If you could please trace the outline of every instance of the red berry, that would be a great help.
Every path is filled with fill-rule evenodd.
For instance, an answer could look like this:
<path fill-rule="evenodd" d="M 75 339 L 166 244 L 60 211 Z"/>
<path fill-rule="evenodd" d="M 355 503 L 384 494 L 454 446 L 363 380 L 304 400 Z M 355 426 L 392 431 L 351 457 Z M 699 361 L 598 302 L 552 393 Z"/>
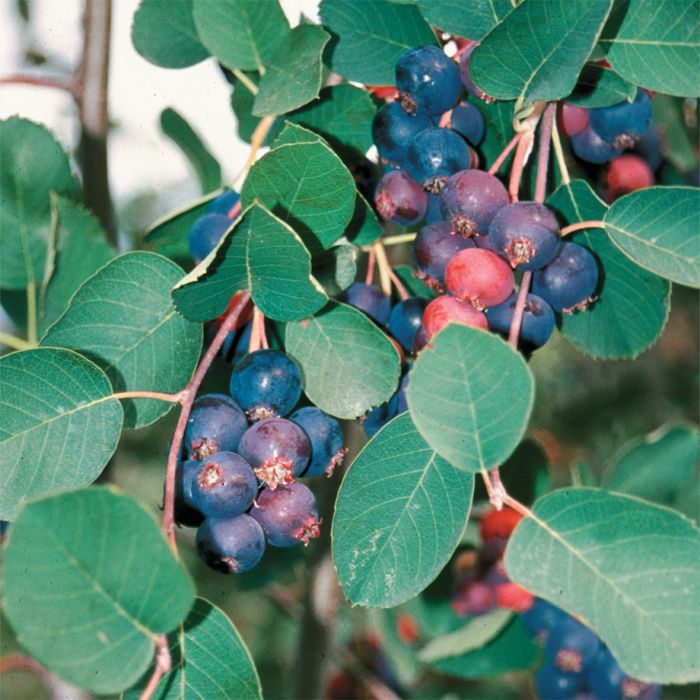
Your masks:
<path fill-rule="evenodd" d="M 582 132 L 589 126 L 588 110 L 587 109 L 564 103 L 562 107 L 561 117 L 563 129 L 567 136 L 572 136 Z"/>
<path fill-rule="evenodd" d="M 399 93 L 396 87 L 391 85 L 387 86 L 375 86 L 367 85 L 366 87 L 375 97 L 389 101 L 393 101 L 399 98 Z"/>
<path fill-rule="evenodd" d="M 624 195 L 639 189 L 654 186 L 654 175 L 652 169 L 646 161 L 638 156 L 630 154 L 625 154 L 613 159 L 610 163 L 604 177 L 606 188 L 606 200 L 612 201 Z"/>
<path fill-rule="evenodd" d="M 493 509 L 483 517 L 480 523 L 480 536 L 483 542 L 487 542 L 492 539 L 499 538 L 508 538 L 522 518 L 522 515 L 509 508 L 506 507 L 499 511 Z"/>
<path fill-rule="evenodd" d="M 495 586 L 496 598 L 496 603 L 498 607 L 511 610 L 520 613 L 527 611 L 532 605 L 534 601 L 534 597 L 531 593 L 512 582 L 501 583 Z"/>
<path fill-rule="evenodd" d="M 512 292 L 514 284 L 514 278 L 512 270 L 509 264 L 495 253 L 491 251 L 478 248 L 471 248 L 460 251 L 454 255 L 447 265 L 445 275 L 446 286 L 449 292 L 459 299 L 469 302 L 479 310 L 500 304 L 508 298 Z"/>
<path fill-rule="evenodd" d="M 407 644 L 412 644 L 419 638 L 419 628 L 416 619 L 411 615 L 407 613 L 402 613 L 397 616 L 396 624 L 398 637 L 401 641 Z"/>
<path fill-rule="evenodd" d="M 488 328 L 488 322 L 485 314 L 472 306 L 448 295 L 442 295 L 431 301 L 424 311 L 423 324 L 427 337 L 431 339 L 450 322 L 486 329 Z"/>

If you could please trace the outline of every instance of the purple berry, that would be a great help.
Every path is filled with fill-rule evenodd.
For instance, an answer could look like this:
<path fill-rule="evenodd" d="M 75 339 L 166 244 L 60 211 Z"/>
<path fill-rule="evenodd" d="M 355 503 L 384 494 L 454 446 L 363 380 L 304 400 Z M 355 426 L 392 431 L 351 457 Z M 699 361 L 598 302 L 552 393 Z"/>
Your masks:
<path fill-rule="evenodd" d="M 403 226 L 409 225 L 417 222 L 425 216 L 427 209 L 427 195 L 423 188 L 403 170 L 394 170 L 385 174 L 378 184 L 375 194 L 375 204 L 378 212 L 384 220 Z"/>
<path fill-rule="evenodd" d="M 243 573 L 254 567 L 261 560 L 265 547 L 265 538 L 263 530 L 258 522 L 248 515 L 244 514 L 233 518 L 225 519 L 209 518 L 198 528 L 196 542 L 198 552 L 202 559 L 213 569 L 222 573 Z"/>
<path fill-rule="evenodd" d="M 391 312 L 391 300 L 380 289 L 373 285 L 366 284 L 361 282 L 355 282 L 342 293 L 338 297 L 338 299 L 362 311 L 380 325 L 385 325 L 389 319 Z"/>
<path fill-rule="evenodd" d="M 475 247 L 474 239 L 451 234 L 451 225 L 444 221 L 437 221 L 421 228 L 414 241 L 413 256 L 418 275 L 430 288 L 440 291 L 444 288 L 445 280 L 445 267 L 454 254 L 463 249 Z"/>
<path fill-rule="evenodd" d="M 190 255 L 196 263 L 201 262 L 217 245 L 224 234 L 233 224 L 233 220 L 223 214 L 209 213 L 197 219 L 193 224 L 188 235 L 188 240 Z"/>
<path fill-rule="evenodd" d="M 194 402 L 192 410 L 188 419 L 183 444 L 188 456 L 192 459 L 204 459 L 219 451 L 233 452 L 237 450 L 240 439 L 243 434 L 248 428 L 248 423 L 242 410 L 232 398 L 219 394 L 206 394 L 201 396 Z"/>
<path fill-rule="evenodd" d="M 555 323 L 554 312 L 548 303 L 534 294 L 527 294 L 519 339 L 524 349 L 533 350 L 544 345 L 552 334 Z M 490 329 L 507 336 L 509 332 L 515 309 L 518 294 L 513 294 L 502 304 L 488 308 L 487 318 Z"/>
<path fill-rule="evenodd" d="M 311 455 L 309 465 L 302 476 L 309 477 L 325 474 L 331 476 L 335 468 L 340 465 L 347 450 L 343 446 L 343 436 L 340 424 L 337 420 L 315 407 L 310 406 L 298 409 L 290 416 L 290 420 L 300 426 L 305 432 L 311 447 Z"/>
<path fill-rule="evenodd" d="M 576 156 L 585 161 L 595 164 L 602 164 L 608 162 L 613 158 L 621 153 L 621 149 L 615 147 L 611 144 L 601 139 L 589 126 L 581 132 L 571 137 L 571 143 L 572 149 Z"/>
<path fill-rule="evenodd" d="M 411 352 L 415 336 L 422 325 L 423 312 L 428 303 L 428 299 L 417 297 L 413 297 L 397 303 L 393 308 L 388 323 L 388 328 L 393 337 L 397 340 L 406 351 Z"/>
<path fill-rule="evenodd" d="M 652 112 L 650 99 L 644 89 L 638 89 L 635 98 L 632 102 L 625 101 L 606 107 L 589 109 L 589 119 L 590 127 L 602 140 L 607 142 L 619 149 L 630 148 L 649 127 Z"/>
<path fill-rule="evenodd" d="M 567 617 L 550 630 L 545 647 L 547 657 L 559 670 L 570 673 L 582 673 L 595 658 L 600 648 L 600 642 L 597 636 L 588 628 L 571 617 Z"/>
<path fill-rule="evenodd" d="M 190 527 L 196 527 L 200 525 L 204 518 L 200 511 L 191 505 L 192 482 L 195 475 L 202 462 L 192 460 L 177 463 L 175 478 L 174 513 L 175 520 L 178 524 Z"/>
<path fill-rule="evenodd" d="M 439 193 L 448 177 L 459 171 L 469 169 L 471 158 L 470 151 L 464 138 L 455 132 L 444 128 L 434 127 L 422 131 L 409 146 L 406 167 L 409 175 L 425 189 L 433 193 Z"/>
<path fill-rule="evenodd" d="M 572 700 L 582 684 L 582 679 L 580 674 L 563 672 L 553 665 L 546 663 L 539 670 L 536 677 L 536 686 L 538 697 L 542 700 Z"/>
<path fill-rule="evenodd" d="M 450 120 L 450 128 L 459 133 L 472 145 L 477 146 L 482 140 L 484 136 L 485 124 L 483 116 L 478 108 L 474 105 L 468 102 L 463 102 L 452 109 Z"/>
<path fill-rule="evenodd" d="M 390 407 L 390 400 L 371 409 L 361 421 L 364 430 L 367 436 L 371 438 L 393 418 L 396 416 L 395 407 Z"/>
<path fill-rule="evenodd" d="M 419 109 L 413 114 L 407 113 L 398 102 L 388 102 L 375 115 L 372 125 L 372 133 L 374 142 L 381 157 L 388 161 L 403 165 L 405 161 L 408 147 L 413 140 L 421 131 L 434 125 L 433 121 L 427 112 Z"/>

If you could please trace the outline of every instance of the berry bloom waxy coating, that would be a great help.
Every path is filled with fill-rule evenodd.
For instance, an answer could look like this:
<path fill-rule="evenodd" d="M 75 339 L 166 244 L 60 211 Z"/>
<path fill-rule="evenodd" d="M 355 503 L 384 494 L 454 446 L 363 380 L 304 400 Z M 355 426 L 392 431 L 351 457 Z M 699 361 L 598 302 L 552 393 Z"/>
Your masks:
<path fill-rule="evenodd" d="M 381 157 L 388 161 L 401 165 L 405 163 L 408 147 L 415 137 L 424 129 L 434 126 L 432 118 L 423 110 L 416 110 L 412 115 L 405 111 L 398 102 L 391 102 L 384 105 L 375 115 L 372 125 L 372 133 L 374 142 Z"/>
<path fill-rule="evenodd" d="M 254 567 L 262 558 L 265 548 L 265 536 L 260 524 L 253 518 L 248 515 L 244 514 L 231 519 L 206 519 L 197 531 L 196 544 L 199 555 L 210 567 L 222 573 L 243 573 Z"/>
<path fill-rule="evenodd" d="M 409 298 L 396 304 L 393 308 L 388 323 L 388 328 L 391 334 L 401 345 L 407 352 L 411 352 L 416 334 L 422 325 L 423 313 L 428 303 L 428 299 L 417 297 Z"/>
<path fill-rule="evenodd" d="M 468 248 L 472 248 L 476 245 L 473 239 L 452 234 L 450 224 L 445 221 L 437 221 L 421 228 L 416 237 L 413 248 L 414 260 L 418 277 L 424 281 L 426 285 L 437 291 L 442 291 L 444 287 L 444 278 L 446 265 L 456 252 Z"/>
<path fill-rule="evenodd" d="M 226 395 L 218 394 L 206 394 L 201 396 L 194 402 L 192 410 L 188 419 L 183 444 L 188 456 L 194 459 L 204 459 L 216 452 L 221 451 L 233 452 L 237 450 L 240 439 L 243 434 L 249 427 L 244 413 L 235 401 Z"/>
<path fill-rule="evenodd" d="M 436 127 L 422 131 L 409 146 L 406 165 L 406 169 L 411 178 L 422 185 L 428 192 L 439 193 L 448 177 L 459 171 L 469 169 L 471 160 L 470 152 L 466 142 L 462 136 L 452 130 Z"/>
<path fill-rule="evenodd" d="M 303 429 L 309 441 L 311 448 L 311 457 L 307 468 L 301 476 L 310 477 L 325 474 L 330 476 L 336 467 L 341 464 L 346 451 L 343 447 L 343 437 L 340 423 L 334 418 L 315 407 L 309 406 L 298 409 L 288 418 Z"/>
<path fill-rule="evenodd" d="M 541 298 L 533 294 L 527 294 L 519 338 L 524 349 L 535 349 L 544 345 L 551 336 L 555 325 L 555 317 L 551 306 Z M 516 307 L 517 295 L 513 294 L 504 302 L 489 309 L 487 315 L 489 328 L 504 335 L 508 335 Z"/>
<path fill-rule="evenodd" d="M 450 261 L 447 266 L 445 275 L 446 285 L 449 292 L 462 301 L 467 301 L 479 310 L 499 304 L 506 300 L 513 290 L 514 280 L 513 272 L 507 262 L 492 251 L 476 248 L 459 251 Z"/>
<path fill-rule="evenodd" d="M 590 128 L 604 141 L 612 144 L 617 148 L 630 148 L 649 127 L 652 113 L 650 99 L 644 90 L 638 88 L 634 101 L 630 102 L 623 101 L 613 106 L 591 109 L 589 113 Z"/>
<path fill-rule="evenodd" d="M 362 311 L 380 325 L 384 325 L 388 322 L 391 312 L 391 301 L 388 296 L 381 291 L 378 287 L 360 282 L 355 282 L 337 297 L 338 299 Z"/>

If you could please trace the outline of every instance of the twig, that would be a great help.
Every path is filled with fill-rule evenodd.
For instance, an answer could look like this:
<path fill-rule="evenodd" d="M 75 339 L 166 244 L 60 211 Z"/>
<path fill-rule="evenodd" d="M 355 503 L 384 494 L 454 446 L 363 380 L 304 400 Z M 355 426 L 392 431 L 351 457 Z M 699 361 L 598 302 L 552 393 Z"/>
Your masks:
<path fill-rule="evenodd" d="M 230 72 L 239 80 L 241 84 L 245 86 L 248 90 L 254 96 L 258 94 L 258 88 L 253 81 L 248 78 L 240 69 L 234 69 Z"/>
<path fill-rule="evenodd" d="M 162 678 L 171 670 L 172 662 L 170 651 L 165 635 L 158 635 L 155 639 L 156 648 L 155 665 L 153 673 L 140 697 L 140 700 L 150 700 L 157 688 Z"/>
<path fill-rule="evenodd" d="M 0 332 L 0 344 L 18 350 L 26 350 L 34 348 L 35 345 L 11 334 Z"/>
<path fill-rule="evenodd" d="M 388 246 L 397 245 L 411 242 L 415 240 L 417 233 L 406 233 L 390 236 L 384 237 L 381 239 L 382 243 L 385 247 Z"/>
<path fill-rule="evenodd" d="M 552 131 L 552 140 L 557 161 L 560 171 L 563 184 L 568 185 L 571 181 L 562 146 L 556 122 L 554 119 Z"/>
<path fill-rule="evenodd" d="M 520 334 L 526 301 L 530 286 L 533 272 L 528 270 L 523 273 L 512 320 L 509 332 L 508 342 L 513 348 L 517 350 L 518 340 Z"/>
<path fill-rule="evenodd" d="M 540 139 L 537 168 L 537 176 L 535 190 L 535 201 L 540 203 L 544 202 L 546 190 L 549 157 L 550 153 L 550 144 L 556 107 L 556 103 L 551 103 L 546 108 L 543 114 L 540 132 Z"/>
<path fill-rule="evenodd" d="M 243 168 L 235 178 L 232 184 L 232 187 L 244 176 L 255 162 L 257 157 L 257 153 L 264 142 L 276 118 L 274 114 L 262 118 L 256 127 L 251 137 L 251 150 Z"/>
<path fill-rule="evenodd" d="M 392 268 L 390 266 L 389 270 L 389 274 L 391 281 L 396 289 L 401 299 L 404 301 L 410 297 L 410 296 L 405 287 Z"/>
<path fill-rule="evenodd" d="M 178 403 L 182 401 L 185 396 L 185 390 L 174 394 L 168 393 L 148 391 L 134 391 L 120 392 L 112 394 L 111 398 L 121 399 L 120 400 L 141 398 L 159 400 L 172 403 Z"/>
<path fill-rule="evenodd" d="M 376 260 L 380 278 L 380 286 L 382 290 L 387 296 L 391 297 L 391 280 L 390 271 L 391 269 L 382 240 L 376 242 L 372 245 L 375 252 Z"/>
<path fill-rule="evenodd" d="M 516 133 L 506 147 L 496 159 L 488 171 L 489 174 L 494 175 L 519 142 L 522 136 L 522 133 Z"/>
<path fill-rule="evenodd" d="M 369 247 L 367 262 L 367 267 L 365 279 L 365 284 L 369 285 L 373 284 L 376 259 L 375 251 L 373 247 Z"/>
<path fill-rule="evenodd" d="M 605 223 L 601 220 L 591 220 L 580 222 L 563 227 L 560 231 L 560 235 L 562 237 L 580 230 L 591 228 L 605 228 Z"/>
<path fill-rule="evenodd" d="M 511 170 L 508 190 L 511 202 L 517 202 L 520 185 L 524 168 L 531 152 L 534 140 L 534 131 L 528 130 L 521 134 L 518 143 Z"/>
<path fill-rule="evenodd" d="M 77 94 L 77 87 L 73 78 L 67 78 L 21 74 L 11 74 L 6 76 L 0 77 L 0 84 L 13 85 L 26 85 L 53 88 L 65 91 L 75 98 Z"/>

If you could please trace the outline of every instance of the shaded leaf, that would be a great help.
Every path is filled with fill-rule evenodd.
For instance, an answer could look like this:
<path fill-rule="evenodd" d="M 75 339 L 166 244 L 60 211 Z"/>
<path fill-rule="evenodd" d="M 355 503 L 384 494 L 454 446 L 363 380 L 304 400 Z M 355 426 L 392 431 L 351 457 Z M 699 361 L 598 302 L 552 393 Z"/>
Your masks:
<path fill-rule="evenodd" d="M 477 107 L 484 118 L 485 125 L 484 138 L 478 147 L 478 151 L 483 157 L 485 162 L 481 167 L 493 163 L 516 133 L 513 128 L 514 102 L 501 101 L 489 102 L 470 96 L 469 101 Z M 513 156 L 511 155 L 500 168 L 501 172 L 506 172 L 506 165 Z"/>
<path fill-rule="evenodd" d="M 580 107 L 591 108 L 605 107 L 625 101 L 631 102 L 634 98 L 637 90 L 636 86 L 628 82 L 613 71 L 599 65 L 587 64 L 583 69 L 580 75 L 574 92 L 566 98 L 566 102 Z"/>
<path fill-rule="evenodd" d="M 413 269 L 405 265 L 400 265 L 394 268 L 394 270 L 400 280 L 412 296 L 423 297 L 433 299 L 436 295 L 436 293 L 415 276 Z"/>
<path fill-rule="evenodd" d="M 376 214 L 364 196 L 358 190 L 356 193 L 354 210 L 352 218 L 345 231 L 345 235 L 349 241 L 358 246 L 367 245 L 374 242 L 380 238 L 384 232 L 381 224 Z"/>
<path fill-rule="evenodd" d="M 697 154 L 684 120 L 683 110 L 684 100 L 666 95 L 657 94 L 651 102 L 652 106 L 653 122 L 662 129 L 664 145 L 664 155 L 680 172 L 688 172 L 697 166 Z"/>
<path fill-rule="evenodd" d="M 477 41 L 481 39 L 499 23 L 514 8 L 510 0 L 471 0 L 467 3 L 462 0 L 418 0 L 418 5 L 424 17 L 432 24 L 444 31 Z"/>
<path fill-rule="evenodd" d="M 344 244 L 335 246 L 316 257 L 313 262 L 313 274 L 329 296 L 335 296 L 349 287 L 356 279 L 358 250 L 355 246 Z"/>

